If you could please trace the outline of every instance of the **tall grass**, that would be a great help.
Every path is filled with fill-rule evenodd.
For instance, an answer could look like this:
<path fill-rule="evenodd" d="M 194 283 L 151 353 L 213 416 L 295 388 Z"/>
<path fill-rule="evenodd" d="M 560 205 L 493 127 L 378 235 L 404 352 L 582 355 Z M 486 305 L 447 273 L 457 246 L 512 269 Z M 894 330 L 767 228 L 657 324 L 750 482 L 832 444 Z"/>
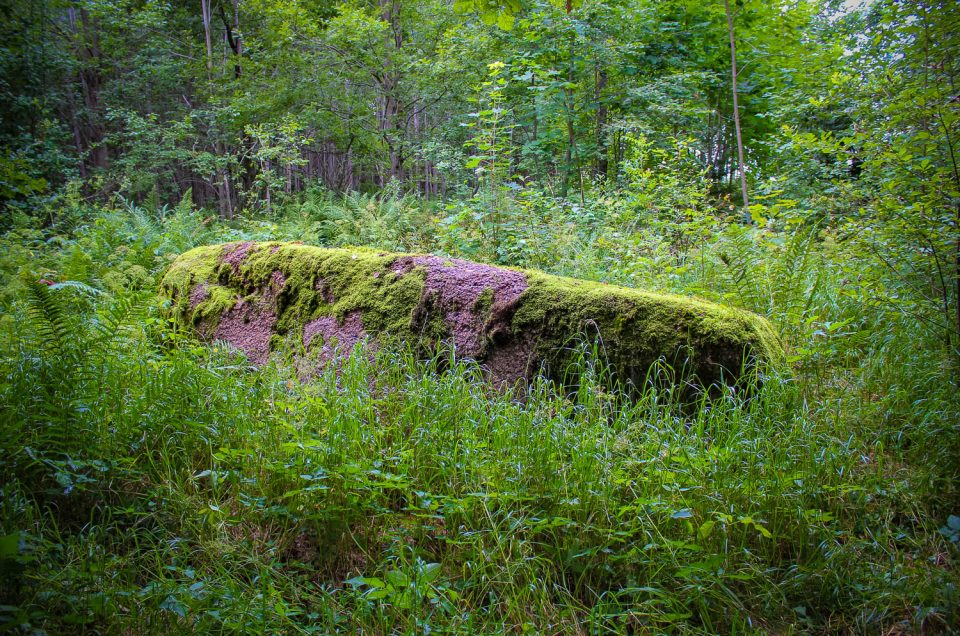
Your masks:
<path fill-rule="evenodd" d="M 7 275 L 4 313 L 0 321 L 0 560 L 0 615 L 6 626 L 27 632 L 196 633 L 666 633 L 947 631 L 960 621 L 955 565 L 958 549 L 940 529 L 960 508 L 956 489 L 957 399 L 909 349 L 923 345 L 923 333 L 872 315 L 835 293 L 840 283 L 824 265 L 830 251 L 812 251 L 799 239 L 775 250 L 733 233 L 716 239 L 727 255 L 705 264 L 716 296 L 771 314 L 790 338 L 794 370 L 742 391 L 728 390 L 690 406 L 656 382 L 628 398 L 608 388 L 602 362 L 585 353 L 570 371 L 580 379 L 573 391 L 539 379 L 527 391 L 499 392 L 486 385 L 477 366 L 442 353 L 428 361 L 395 350 L 359 355 L 303 384 L 280 354 L 259 370 L 225 347 L 201 345 L 167 324 L 150 285 L 169 255 L 195 242 L 266 231 L 262 226 L 221 227 L 174 217 L 155 222 L 108 213 L 17 267 L 34 275 Z M 66 271 L 84 284 L 38 285 L 37 274 Z M 708 287 L 703 277 L 670 284 Z M 785 265 L 789 258 L 817 262 L 798 268 Z M 146 279 L 125 273 L 140 262 Z"/>

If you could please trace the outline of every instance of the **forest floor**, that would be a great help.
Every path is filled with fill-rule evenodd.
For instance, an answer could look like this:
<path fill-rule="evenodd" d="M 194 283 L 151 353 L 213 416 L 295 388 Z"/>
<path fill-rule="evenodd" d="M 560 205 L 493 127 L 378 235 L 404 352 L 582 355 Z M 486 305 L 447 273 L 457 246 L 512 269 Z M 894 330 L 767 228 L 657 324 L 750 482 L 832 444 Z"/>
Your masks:
<path fill-rule="evenodd" d="M 931 335 L 909 312 L 882 306 L 850 288 L 858 262 L 825 230 L 782 232 L 726 225 L 681 257 L 624 258 L 609 227 L 571 237 L 569 224 L 558 222 L 526 264 L 555 273 L 700 296 L 744 307 L 770 317 L 787 344 L 791 367 L 747 391 L 728 390 L 693 404 L 652 386 L 629 398 L 606 390 L 603 364 L 585 352 L 574 365 L 582 380 L 572 393 L 543 380 L 512 394 L 490 390 L 477 366 L 440 354 L 430 361 L 384 350 L 302 383 L 282 350 L 259 368 L 225 346 L 200 343 L 165 320 L 157 282 L 172 258 L 192 246 L 229 240 L 296 240 L 332 246 L 357 238 L 297 209 L 270 219 L 219 223 L 184 209 L 159 218 L 136 209 L 93 211 L 59 227 L 11 230 L 0 242 L 0 627 L 26 633 L 739 633 L 945 633 L 960 625 L 957 561 L 960 556 L 960 406 L 952 369 Z M 413 223 L 410 229 L 364 239 L 373 247 L 476 256 L 444 238 L 423 239 L 430 223 Z"/>

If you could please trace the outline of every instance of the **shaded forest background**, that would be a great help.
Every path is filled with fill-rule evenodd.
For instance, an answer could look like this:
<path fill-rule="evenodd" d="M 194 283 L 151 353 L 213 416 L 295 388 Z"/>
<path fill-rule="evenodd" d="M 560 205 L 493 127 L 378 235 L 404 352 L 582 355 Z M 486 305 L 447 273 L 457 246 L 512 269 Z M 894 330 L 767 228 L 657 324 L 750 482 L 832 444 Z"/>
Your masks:
<path fill-rule="evenodd" d="M 84 180 L 84 194 L 174 205 L 189 192 L 195 205 L 218 209 L 222 216 L 262 210 L 280 198 L 319 184 L 336 192 L 378 189 L 395 180 L 403 191 L 430 196 L 470 195 L 479 186 L 475 158 L 491 161 L 477 140 L 494 134 L 509 182 L 563 197 L 607 184 L 623 185 L 629 161 L 654 149 L 709 180 L 713 195 L 732 193 L 737 173 L 730 81 L 731 57 L 723 2 L 534 2 L 500 10 L 447 2 L 219 2 L 41 2 L 4 3 L 3 135 L 7 201 L 21 200 L 28 192 L 49 193 L 73 180 Z M 938 137 L 936 109 L 950 108 L 955 72 L 952 47 L 957 17 L 949 3 L 875 3 L 870 11 L 850 13 L 815 2 L 738 2 L 733 7 L 739 59 L 739 96 L 751 186 L 769 191 L 771 178 L 797 199 L 805 183 L 828 174 L 852 182 L 877 154 L 875 134 L 917 126 Z M 808 136 L 840 146 L 813 149 Z M 934 91 L 925 102 L 914 98 L 922 90 Z"/>

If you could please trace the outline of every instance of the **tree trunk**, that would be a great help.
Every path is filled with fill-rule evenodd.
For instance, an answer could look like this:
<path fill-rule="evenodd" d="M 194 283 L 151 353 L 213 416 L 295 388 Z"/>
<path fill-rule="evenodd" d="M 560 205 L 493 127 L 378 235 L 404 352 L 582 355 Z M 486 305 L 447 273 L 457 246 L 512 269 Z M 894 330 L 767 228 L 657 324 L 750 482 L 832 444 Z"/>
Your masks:
<path fill-rule="evenodd" d="M 232 218 L 232 207 L 230 193 L 229 180 L 226 170 L 217 166 L 212 186 L 217 198 L 219 214 L 221 218 Z M 213 71 L 212 26 L 212 13 L 211 0 L 200 0 L 202 21 L 204 30 L 207 76 L 208 81 L 212 81 Z M 223 145 L 218 141 L 214 141 L 214 153 L 219 157 L 223 155 Z"/>
<path fill-rule="evenodd" d="M 234 57 L 234 75 L 235 79 L 239 79 L 242 74 L 242 67 L 241 63 L 242 51 L 242 43 L 239 24 L 239 0 L 233 0 L 233 24 L 229 22 L 222 3 L 220 6 L 220 15 L 225 31 L 225 37 Z"/>
<path fill-rule="evenodd" d="M 213 64 L 212 57 L 213 53 L 212 48 L 211 19 L 211 0 L 200 0 L 201 6 L 202 19 L 204 30 L 206 57 L 207 79 L 212 81 L 212 74 Z"/>
<path fill-rule="evenodd" d="M 749 221 L 750 217 L 743 144 L 740 120 L 737 82 L 738 76 L 736 56 L 736 46 L 733 19 L 730 9 L 729 0 L 724 0 L 731 51 L 731 73 L 733 104 L 733 113 L 738 153 L 739 167 L 744 213 L 745 219 Z"/>
<path fill-rule="evenodd" d="M 84 8 L 77 9 L 71 8 L 68 12 L 70 24 L 78 40 L 76 53 L 79 64 L 78 78 L 83 100 L 83 113 L 76 117 L 75 136 L 79 150 L 85 157 L 80 158 L 90 168 L 105 168 L 107 164 L 107 149 L 104 143 L 105 130 L 102 122 L 100 96 L 103 84 L 103 78 L 99 68 L 101 56 L 97 21 L 91 17 Z"/>
<path fill-rule="evenodd" d="M 606 177 L 608 169 L 608 158 L 606 138 L 607 111 L 607 107 L 603 97 L 603 93 L 607 85 L 608 77 L 606 69 L 598 64 L 596 71 L 595 100 L 598 105 L 596 123 L 596 134 L 597 154 L 595 176 L 600 177 Z"/>
<path fill-rule="evenodd" d="M 569 181 L 572 173 L 573 149 L 575 142 L 574 115 L 574 100 L 572 88 L 564 87 L 564 98 L 566 115 L 567 143 L 564 155 L 564 170 L 563 181 L 561 185 L 561 198 L 566 198 L 568 193 Z M 571 37 L 568 53 L 569 59 L 567 74 L 567 85 L 572 84 L 574 72 L 573 65 L 573 54 L 575 42 Z M 572 12 L 572 0 L 565 0 L 565 11 L 568 19 Z"/>
<path fill-rule="evenodd" d="M 393 55 L 400 51 L 403 45 L 403 36 L 400 21 L 400 9 L 398 5 L 399 0 L 379 0 L 382 20 L 390 25 L 387 40 L 388 52 L 384 59 L 382 72 L 378 78 L 380 93 L 380 107 L 378 111 L 378 127 L 388 150 L 390 162 L 386 179 L 380 178 L 381 186 L 391 179 L 403 179 L 404 157 L 400 133 L 401 107 L 398 93 L 400 82 L 400 73 L 394 64 Z"/>

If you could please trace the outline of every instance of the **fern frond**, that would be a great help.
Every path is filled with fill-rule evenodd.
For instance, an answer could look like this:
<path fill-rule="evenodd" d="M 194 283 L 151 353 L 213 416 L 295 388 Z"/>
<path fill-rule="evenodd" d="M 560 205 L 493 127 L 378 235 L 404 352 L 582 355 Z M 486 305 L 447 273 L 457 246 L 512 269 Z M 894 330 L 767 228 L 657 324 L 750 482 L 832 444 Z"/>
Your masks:
<path fill-rule="evenodd" d="M 734 226 L 729 229 L 725 238 L 721 259 L 726 266 L 724 277 L 728 280 L 728 286 L 735 290 L 735 299 L 740 306 L 765 314 L 769 312 L 772 301 L 769 274 L 762 251 L 755 242 L 750 229 Z"/>
<path fill-rule="evenodd" d="M 69 280 L 57 283 L 48 287 L 50 290 L 69 289 L 76 291 L 92 299 L 93 299 L 103 296 L 105 292 L 99 289 L 78 281 Z"/>
<path fill-rule="evenodd" d="M 144 294 L 126 294 L 116 298 L 95 315 L 91 326 L 94 336 L 88 344 L 88 348 L 103 353 L 115 353 L 118 345 L 137 323 L 141 322 L 149 303 L 149 297 Z"/>
<path fill-rule="evenodd" d="M 781 327 L 797 324 L 801 321 L 808 310 L 819 287 L 820 277 L 819 268 L 815 268 L 816 252 L 815 247 L 819 229 L 818 225 L 805 229 L 799 229 L 790 235 L 787 242 L 778 258 L 772 263 L 772 277 L 776 287 L 776 298 L 777 312 L 780 316 Z"/>
<path fill-rule="evenodd" d="M 57 294 L 46 284 L 31 280 L 27 282 L 27 314 L 31 323 L 32 330 L 37 337 L 42 351 L 52 357 L 60 357 L 68 351 L 70 345 L 73 329 L 63 297 Z"/>

